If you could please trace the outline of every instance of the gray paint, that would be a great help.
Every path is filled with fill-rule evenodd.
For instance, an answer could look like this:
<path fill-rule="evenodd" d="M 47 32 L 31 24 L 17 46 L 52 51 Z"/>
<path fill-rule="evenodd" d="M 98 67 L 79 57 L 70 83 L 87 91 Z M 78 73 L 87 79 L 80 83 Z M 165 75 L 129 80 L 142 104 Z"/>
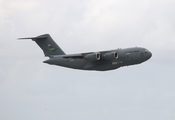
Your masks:
<path fill-rule="evenodd" d="M 31 39 L 37 43 L 43 51 L 46 57 L 47 56 L 51 58 L 43 62 L 48 64 L 61 66 L 75 69 L 88 70 L 94 70 L 103 71 L 116 69 L 123 66 L 133 65 L 142 63 L 151 58 L 152 54 L 151 52 L 144 48 L 138 47 L 129 48 L 123 49 L 118 49 L 106 51 L 91 52 L 85 53 L 75 54 L 71 54 L 65 55 L 65 54 L 61 48 L 56 44 L 50 36 L 49 34 L 44 34 L 46 35 L 41 35 L 37 37 L 27 38 L 19 38 L 22 39 Z M 105 57 L 106 54 L 108 57 L 108 59 L 105 59 L 106 55 Z M 116 56 L 112 56 L 115 54 L 116 54 Z M 86 57 L 90 56 L 89 57 L 89 58 Z M 98 58 L 97 56 L 98 54 Z"/>

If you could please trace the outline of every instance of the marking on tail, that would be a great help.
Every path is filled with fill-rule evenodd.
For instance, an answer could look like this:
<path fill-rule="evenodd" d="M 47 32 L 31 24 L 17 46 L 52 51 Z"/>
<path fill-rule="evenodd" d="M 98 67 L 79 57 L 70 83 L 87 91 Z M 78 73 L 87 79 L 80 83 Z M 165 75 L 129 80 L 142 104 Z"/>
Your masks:
<path fill-rule="evenodd" d="M 51 37 L 49 34 L 43 34 L 45 35 L 41 35 L 36 37 L 20 38 L 18 39 L 31 39 L 37 43 L 38 45 L 43 51 L 45 55 L 46 56 L 50 57 L 56 55 L 65 55 L 64 51 L 59 47 Z"/>

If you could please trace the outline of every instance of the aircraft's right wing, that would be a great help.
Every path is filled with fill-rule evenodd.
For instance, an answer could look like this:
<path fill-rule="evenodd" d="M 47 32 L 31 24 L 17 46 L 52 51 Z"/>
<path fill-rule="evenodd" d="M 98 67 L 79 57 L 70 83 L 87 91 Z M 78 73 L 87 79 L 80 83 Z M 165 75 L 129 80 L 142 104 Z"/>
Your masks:
<path fill-rule="evenodd" d="M 113 60 L 118 58 L 118 53 L 114 51 L 102 51 L 98 52 L 90 52 L 77 54 L 67 55 L 63 55 L 62 58 L 71 59 L 82 59 L 90 61 L 106 61 Z"/>
<path fill-rule="evenodd" d="M 109 51 L 103 51 L 99 52 L 90 52 L 77 54 L 67 55 L 62 56 L 63 58 L 70 59 L 84 59 L 90 61 L 99 61 L 104 60 L 102 61 L 107 60 L 107 61 L 110 60 L 117 59 L 118 57 L 118 56 L 117 52 Z"/>

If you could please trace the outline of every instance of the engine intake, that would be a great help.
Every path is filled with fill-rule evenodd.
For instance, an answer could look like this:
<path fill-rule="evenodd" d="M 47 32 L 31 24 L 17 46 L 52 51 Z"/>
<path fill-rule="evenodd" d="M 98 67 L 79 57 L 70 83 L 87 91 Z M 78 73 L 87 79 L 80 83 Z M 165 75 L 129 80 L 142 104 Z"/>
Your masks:
<path fill-rule="evenodd" d="M 83 58 L 89 61 L 95 61 L 100 60 L 100 53 L 90 53 L 92 54 L 88 54 Z"/>
<path fill-rule="evenodd" d="M 103 55 L 103 59 L 110 60 L 117 59 L 118 57 L 118 53 L 116 52 L 109 52 L 111 53 L 107 53 Z"/>

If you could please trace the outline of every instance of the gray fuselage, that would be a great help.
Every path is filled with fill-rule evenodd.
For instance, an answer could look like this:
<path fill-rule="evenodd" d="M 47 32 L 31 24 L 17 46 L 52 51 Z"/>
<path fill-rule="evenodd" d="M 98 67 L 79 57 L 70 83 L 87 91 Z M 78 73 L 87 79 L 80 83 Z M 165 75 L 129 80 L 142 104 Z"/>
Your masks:
<path fill-rule="evenodd" d="M 152 55 L 152 53 L 146 49 L 145 48 L 137 47 L 132 47 L 134 48 L 119 49 L 107 51 L 96 52 L 96 53 L 100 53 L 100 58 L 101 59 L 97 60 L 90 61 L 85 58 L 86 55 L 91 54 L 89 53 L 71 54 L 69 55 L 57 55 L 53 56 L 48 60 L 44 61 L 44 63 L 48 63 L 48 64 L 61 66 L 75 69 L 88 70 L 95 70 L 102 71 L 116 69 L 122 66 L 125 66 L 139 64 L 149 59 Z M 110 53 L 113 52 L 117 53 L 117 57 L 109 60 L 103 59 L 103 55 L 106 53 Z"/>

